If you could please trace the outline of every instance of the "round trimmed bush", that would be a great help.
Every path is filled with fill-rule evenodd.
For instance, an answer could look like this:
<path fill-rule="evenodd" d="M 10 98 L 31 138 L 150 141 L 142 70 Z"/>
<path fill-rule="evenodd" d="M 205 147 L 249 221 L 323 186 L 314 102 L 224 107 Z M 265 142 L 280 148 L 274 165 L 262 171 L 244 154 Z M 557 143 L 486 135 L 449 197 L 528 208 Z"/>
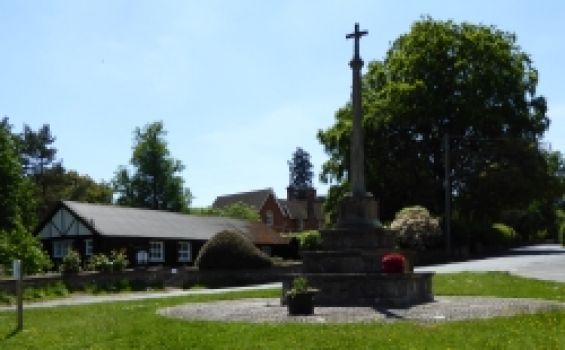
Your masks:
<path fill-rule="evenodd" d="M 510 246 L 514 241 L 517 234 L 515 230 L 511 226 L 501 223 L 494 223 L 492 226 L 488 236 L 484 239 L 486 244 L 497 247 L 503 247 Z"/>
<path fill-rule="evenodd" d="M 441 230 L 438 219 L 431 216 L 428 210 L 421 206 L 414 206 L 405 208 L 399 211 L 390 225 L 390 229 L 398 233 L 398 237 L 399 245 L 404 248 L 423 250 L 427 248 L 432 248 L 437 245 L 441 236 Z"/>
<path fill-rule="evenodd" d="M 231 231 L 222 231 L 210 239 L 201 249 L 195 262 L 199 269 L 247 269 L 266 268 L 272 265 L 271 259 L 262 252 L 247 238 L 243 235 L 239 233 Z"/>

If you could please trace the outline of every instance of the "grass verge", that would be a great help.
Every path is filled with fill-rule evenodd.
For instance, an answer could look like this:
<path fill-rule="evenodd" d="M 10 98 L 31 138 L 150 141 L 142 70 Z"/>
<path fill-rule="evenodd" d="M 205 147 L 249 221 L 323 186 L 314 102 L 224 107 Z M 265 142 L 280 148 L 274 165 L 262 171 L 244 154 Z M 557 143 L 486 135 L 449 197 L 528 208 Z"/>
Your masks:
<path fill-rule="evenodd" d="M 188 349 L 339 349 L 346 348 L 429 349 L 444 348 L 469 349 L 565 349 L 565 311 L 497 318 L 482 320 L 423 325 L 410 322 L 341 325 L 329 324 L 259 324 L 208 322 L 193 322 L 164 318 L 156 314 L 157 308 L 191 302 L 256 297 L 279 297 L 280 290 L 267 290 L 207 295 L 176 297 L 175 298 L 29 310 L 25 314 L 24 331 L 14 334 L 14 312 L 0 312 L 0 349 Z M 541 298 L 562 301 L 565 294 L 565 284 L 530 280 L 501 273 L 462 273 L 436 276 L 434 282 L 435 293 L 439 295 L 478 295 Z"/>

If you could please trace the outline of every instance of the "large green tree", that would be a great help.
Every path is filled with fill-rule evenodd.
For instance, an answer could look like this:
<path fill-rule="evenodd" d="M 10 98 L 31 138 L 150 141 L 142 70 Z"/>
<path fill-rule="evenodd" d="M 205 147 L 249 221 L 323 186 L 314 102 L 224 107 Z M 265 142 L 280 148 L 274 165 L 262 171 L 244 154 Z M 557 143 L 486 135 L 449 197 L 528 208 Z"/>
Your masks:
<path fill-rule="evenodd" d="M 448 139 L 451 161 L 450 173 L 456 219 L 465 222 L 487 222 L 500 219 L 503 212 L 514 209 L 526 210 L 532 203 L 548 196 L 551 189 L 546 160 L 537 145 L 549 123 L 546 113 L 546 100 L 535 93 L 539 75 L 529 56 L 517 44 L 515 35 L 493 27 L 423 18 L 413 24 L 410 31 L 394 40 L 383 61 L 371 61 L 363 78 L 363 125 L 365 132 L 365 152 L 368 189 L 380 200 L 382 218 L 387 222 L 401 208 L 410 205 L 422 205 L 437 213 L 442 213 L 444 185 L 444 141 Z M 334 126 L 317 133 L 330 158 L 322 168 L 322 180 L 337 183 L 330 191 L 328 208 L 331 212 L 348 186 L 346 177 L 349 164 L 349 136 L 351 128 L 351 105 L 347 104 L 337 112 Z"/>
<path fill-rule="evenodd" d="M 0 124 L 0 264 L 8 269 L 13 259 L 19 258 L 23 260 L 25 271 L 29 273 L 44 270 L 50 266 L 50 262 L 47 256 L 42 250 L 40 245 L 36 238 L 32 236 L 30 232 L 36 222 L 35 215 L 34 187 L 31 181 L 23 175 L 21 164 L 17 136 L 11 133 L 11 127 L 5 117 Z"/>
<path fill-rule="evenodd" d="M 184 179 L 179 174 L 184 168 L 182 162 L 171 157 L 165 138 L 166 132 L 161 121 L 147 124 L 143 129 L 137 127 L 134 132 L 134 140 L 133 153 L 130 163 L 134 170 L 132 174 L 126 166 L 120 166 L 116 172 L 113 182 L 115 191 L 118 195 L 117 203 L 121 205 L 176 211 L 182 211 L 188 207 L 192 197 L 189 189 L 184 187 Z"/>
<path fill-rule="evenodd" d="M 71 200 L 87 202 L 112 203 L 112 189 L 111 185 L 102 181 L 98 183 L 86 175 L 81 175 L 73 170 L 68 170 L 63 166 L 62 161 L 56 159 L 57 150 L 54 146 L 55 138 L 52 134 L 49 124 L 45 124 L 35 131 L 29 126 L 25 124 L 23 131 L 19 134 L 17 139 L 20 151 L 23 171 L 36 187 L 35 196 L 38 206 L 37 217 L 42 218 L 58 200 Z"/>

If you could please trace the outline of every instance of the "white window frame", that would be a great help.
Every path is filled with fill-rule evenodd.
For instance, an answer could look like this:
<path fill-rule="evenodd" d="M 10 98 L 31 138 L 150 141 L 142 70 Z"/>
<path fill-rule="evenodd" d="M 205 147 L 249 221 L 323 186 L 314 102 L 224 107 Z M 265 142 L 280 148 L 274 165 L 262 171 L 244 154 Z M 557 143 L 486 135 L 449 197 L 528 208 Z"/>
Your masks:
<path fill-rule="evenodd" d="M 272 247 L 268 245 L 263 245 L 265 246 L 261 246 L 260 249 L 264 254 L 268 256 L 272 256 Z"/>
<path fill-rule="evenodd" d="M 272 227 L 274 224 L 274 215 L 272 211 L 271 210 L 267 210 L 265 214 L 265 224 Z"/>
<path fill-rule="evenodd" d="M 162 241 L 150 241 L 149 244 L 149 249 L 148 256 L 149 254 L 148 260 L 151 262 L 164 262 L 164 242 Z"/>
<path fill-rule="evenodd" d="M 53 257 L 56 258 L 62 258 L 67 255 L 69 251 L 73 249 L 73 240 L 55 240 L 54 239 L 52 248 L 53 250 Z"/>
<path fill-rule="evenodd" d="M 84 248 L 85 256 L 92 256 L 93 254 L 93 239 L 89 238 L 91 239 L 85 239 L 84 242 Z"/>
<path fill-rule="evenodd" d="M 178 262 L 191 262 L 192 260 L 192 249 L 191 242 L 189 241 L 179 241 L 178 244 Z"/>

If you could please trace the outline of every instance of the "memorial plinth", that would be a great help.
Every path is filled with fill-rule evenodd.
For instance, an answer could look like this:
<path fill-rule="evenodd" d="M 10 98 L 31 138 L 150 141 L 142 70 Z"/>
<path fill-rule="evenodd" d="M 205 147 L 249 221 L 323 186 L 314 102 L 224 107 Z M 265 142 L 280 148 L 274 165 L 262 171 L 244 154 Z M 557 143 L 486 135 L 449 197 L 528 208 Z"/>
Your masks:
<path fill-rule="evenodd" d="M 286 293 L 290 289 L 292 280 L 298 276 L 306 277 L 312 287 L 320 291 L 314 297 L 314 305 L 325 306 L 358 306 L 395 307 L 411 305 L 433 301 L 432 286 L 432 273 L 415 273 L 409 261 L 406 272 L 391 274 L 382 272 L 382 259 L 385 254 L 395 252 L 394 243 L 394 237 L 380 226 L 371 227 L 341 228 L 321 230 L 322 242 L 322 249 L 315 251 L 302 251 L 303 265 L 303 270 L 301 274 L 289 274 L 283 282 L 282 303 L 286 303 L 285 297 Z M 410 252 L 402 252 L 402 254 L 410 261 Z"/>
<path fill-rule="evenodd" d="M 354 39 L 354 55 L 350 63 L 353 72 L 352 99 L 352 118 L 351 147 L 349 176 L 352 192 L 347 194 L 340 205 L 338 219 L 335 229 L 321 230 L 322 246 L 320 250 L 302 252 L 303 262 L 303 272 L 299 274 L 289 274 L 283 281 L 281 303 L 285 304 L 287 291 L 291 289 L 292 280 L 298 276 L 306 277 L 310 285 L 318 291 L 314 300 L 315 305 L 334 306 L 404 306 L 432 301 L 432 273 L 414 273 L 410 262 L 405 273 L 383 273 L 382 268 L 382 258 L 386 254 L 394 251 L 395 240 L 391 233 L 384 230 L 378 218 L 378 206 L 372 195 L 366 191 L 364 175 L 364 151 L 361 103 L 361 70 L 363 62 L 359 55 L 359 39 L 368 32 L 359 30 L 359 26 L 355 23 L 355 31 L 345 37 Z"/>

